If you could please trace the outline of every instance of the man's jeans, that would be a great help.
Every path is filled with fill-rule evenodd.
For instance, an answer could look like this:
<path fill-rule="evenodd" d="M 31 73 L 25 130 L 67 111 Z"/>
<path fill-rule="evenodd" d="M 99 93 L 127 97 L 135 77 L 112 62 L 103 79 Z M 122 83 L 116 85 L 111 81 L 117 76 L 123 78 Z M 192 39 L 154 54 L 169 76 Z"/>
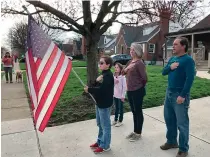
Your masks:
<path fill-rule="evenodd" d="M 115 111 L 115 121 L 118 121 L 118 115 L 119 117 L 119 122 L 122 122 L 123 120 L 123 103 L 121 99 L 117 98 L 114 97 Z M 119 115 L 120 113 L 120 117 Z"/>
<path fill-rule="evenodd" d="M 188 141 L 189 143 L 189 122 L 188 111 L 190 100 L 189 93 L 185 98 L 185 99 L 184 103 L 180 104 L 177 104 L 176 100 L 179 95 L 180 92 L 175 91 L 177 90 L 172 90 L 168 89 L 166 93 L 166 95 L 164 107 L 164 116 L 167 128 L 167 135 L 166 133 L 167 143 L 170 144 L 177 144 L 177 127 L 179 131 L 179 150 L 183 152 L 188 152 L 189 148 Z"/>
<path fill-rule="evenodd" d="M 96 116 L 97 126 L 99 127 L 98 138 L 97 142 L 99 146 L 100 147 L 104 149 L 106 149 L 110 148 L 111 136 L 111 122 L 110 117 L 111 111 L 111 107 L 107 108 L 98 108 L 96 105 Z"/>

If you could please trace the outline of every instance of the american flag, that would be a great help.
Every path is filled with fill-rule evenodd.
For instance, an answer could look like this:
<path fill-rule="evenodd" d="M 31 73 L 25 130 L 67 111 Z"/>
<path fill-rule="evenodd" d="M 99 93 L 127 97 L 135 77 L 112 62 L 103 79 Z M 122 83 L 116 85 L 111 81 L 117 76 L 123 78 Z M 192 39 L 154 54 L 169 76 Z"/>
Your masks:
<path fill-rule="evenodd" d="M 70 59 L 60 50 L 37 24 L 31 16 L 29 16 L 28 25 L 27 47 L 26 58 L 26 67 L 28 87 L 32 104 L 34 120 L 36 127 L 39 131 L 43 132 L 57 103 L 65 85 L 66 81 L 67 81 L 72 68 L 72 64 Z"/>

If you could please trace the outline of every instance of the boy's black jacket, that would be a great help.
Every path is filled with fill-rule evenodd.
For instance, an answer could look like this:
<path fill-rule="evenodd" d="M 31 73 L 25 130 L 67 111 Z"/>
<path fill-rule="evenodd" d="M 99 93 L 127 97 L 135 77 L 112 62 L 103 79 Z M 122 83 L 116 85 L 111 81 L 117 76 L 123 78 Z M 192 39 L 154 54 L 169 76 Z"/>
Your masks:
<path fill-rule="evenodd" d="M 96 86 L 94 87 L 89 87 L 88 90 L 89 93 L 93 94 L 94 97 L 97 103 L 97 106 L 100 108 L 107 108 L 112 106 L 113 102 L 114 86 L 114 79 L 113 74 L 110 70 L 106 70 L 102 71 L 103 79 L 102 83 L 96 83 Z"/>

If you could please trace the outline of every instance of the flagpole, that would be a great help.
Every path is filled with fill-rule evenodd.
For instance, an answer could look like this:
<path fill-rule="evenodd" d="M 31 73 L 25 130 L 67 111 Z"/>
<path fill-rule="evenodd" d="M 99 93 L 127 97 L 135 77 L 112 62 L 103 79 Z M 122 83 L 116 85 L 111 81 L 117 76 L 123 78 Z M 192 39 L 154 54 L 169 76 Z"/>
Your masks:
<path fill-rule="evenodd" d="M 38 132 L 36 126 L 33 112 L 31 107 L 29 107 L 31 112 L 31 116 L 33 117 L 32 120 L 33 118 L 34 127 L 36 135 L 37 140 L 37 144 L 39 152 L 40 157 L 44 157 L 43 153 L 42 153 L 39 139 Z M 28 14 L 29 17 L 30 13 L 27 9 L 25 5 L 22 6 L 22 7 Z"/>
<path fill-rule="evenodd" d="M 72 67 L 72 70 L 77 78 L 84 87 L 86 86 L 79 76 L 78 75 Z M 92 95 L 93 94 L 88 93 L 92 99 L 95 103 L 96 105 L 96 101 Z"/>

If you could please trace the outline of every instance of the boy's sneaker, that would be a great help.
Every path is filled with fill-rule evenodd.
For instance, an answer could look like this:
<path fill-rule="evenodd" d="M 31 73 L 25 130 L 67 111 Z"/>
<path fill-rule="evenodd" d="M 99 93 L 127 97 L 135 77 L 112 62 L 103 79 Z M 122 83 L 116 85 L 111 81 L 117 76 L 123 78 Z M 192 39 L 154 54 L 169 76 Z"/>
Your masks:
<path fill-rule="evenodd" d="M 106 152 L 111 150 L 111 148 L 105 149 L 104 149 L 100 147 L 99 147 L 93 151 L 95 152 L 93 153 L 101 153 Z"/>
<path fill-rule="evenodd" d="M 141 134 L 134 134 L 129 140 L 130 142 L 134 142 L 140 139 L 141 138 Z"/>
<path fill-rule="evenodd" d="M 114 126 L 117 124 L 117 121 L 113 121 L 111 125 Z"/>
<path fill-rule="evenodd" d="M 99 147 L 98 143 L 93 143 L 95 144 L 90 145 L 90 148 L 98 148 Z"/>
<path fill-rule="evenodd" d="M 133 135 L 135 135 L 134 131 L 133 133 L 132 131 L 127 137 L 126 135 L 126 139 L 130 139 Z"/>
<path fill-rule="evenodd" d="M 118 122 L 115 126 L 116 127 L 120 127 L 122 124 L 122 122 Z"/>

